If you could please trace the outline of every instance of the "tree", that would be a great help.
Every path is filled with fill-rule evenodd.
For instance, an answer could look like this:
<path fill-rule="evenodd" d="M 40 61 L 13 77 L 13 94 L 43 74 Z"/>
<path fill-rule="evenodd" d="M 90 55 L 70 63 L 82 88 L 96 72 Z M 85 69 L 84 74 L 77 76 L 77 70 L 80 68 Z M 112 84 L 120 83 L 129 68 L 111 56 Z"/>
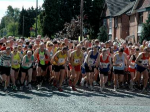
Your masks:
<path fill-rule="evenodd" d="M 105 26 L 101 26 L 99 29 L 98 37 L 99 41 L 104 42 L 106 42 L 108 40 L 108 36 L 106 27 Z"/>
<path fill-rule="evenodd" d="M 1 38 L 3 36 L 13 35 L 16 36 L 18 35 L 17 30 L 18 24 L 18 20 L 20 13 L 19 9 L 17 8 L 13 8 L 12 6 L 8 6 L 7 8 L 6 15 L 3 17 L 2 18 L 0 25 L 0 31 L 1 35 L 0 33 Z"/>
<path fill-rule="evenodd" d="M 144 40 L 150 40 L 150 14 L 148 18 L 146 21 L 147 22 L 143 24 L 143 29 L 141 35 L 141 40 L 140 40 L 142 44 L 143 39 Z"/>
<path fill-rule="evenodd" d="M 61 4 L 60 0 L 45 0 L 43 6 L 43 7 L 45 11 L 45 15 L 43 19 L 44 20 L 43 23 L 43 35 L 48 35 L 50 37 L 63 28 L 63 24 L 61 24 L 63 21 L 60 15 L 60 4 Z"/>
<path fill-rule="evenodd" d="M 23 35 L 23 36 L 28 37 L 30 36 L 30 28 L 34 25 L 36 16 L 36 8 L 35 10 L 32 6 L 31 8 L 27 9 L 22 8 L 22 12 L 21 10 L 19 20 L 18 33 L 19 35 Z M 39 9 L 37 13 L 38 15 L 40 13 L 41 9 Z M 24 31 L 24 34 L 23 33 Z"/>

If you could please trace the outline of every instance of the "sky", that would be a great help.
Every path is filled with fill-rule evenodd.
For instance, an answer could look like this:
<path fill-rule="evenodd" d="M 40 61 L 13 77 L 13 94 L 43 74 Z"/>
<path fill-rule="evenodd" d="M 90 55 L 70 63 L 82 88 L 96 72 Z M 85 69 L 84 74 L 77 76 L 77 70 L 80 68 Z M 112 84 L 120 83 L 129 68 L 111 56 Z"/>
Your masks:
<path fill-rule="evenodd" d="M 36 5 L 36 0 L 0 0 L 0 21 L 2 18 L 6 13 L 5 13 L 7 9 L 7 8 L 10 4 L 13 8 L 19 8 L 21 10 L 23 6 L 25 9 L 26 9 L 33 6 L 35 9 Z M 43 2 L 43 0 L 38 0 L 38 6 L 42 6 Z"/>

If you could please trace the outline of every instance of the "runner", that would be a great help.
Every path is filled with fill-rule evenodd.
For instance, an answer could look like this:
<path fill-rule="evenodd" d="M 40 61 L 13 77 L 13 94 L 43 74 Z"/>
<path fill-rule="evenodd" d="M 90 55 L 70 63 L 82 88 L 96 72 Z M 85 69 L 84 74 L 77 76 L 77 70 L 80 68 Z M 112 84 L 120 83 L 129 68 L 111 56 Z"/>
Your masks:
<path fill-rule="evenodd" d="M 108 78 L 108 74 L 112 73 L 111 72 L 111 58 L 107 53 L 107 49 L 102 48 L 104 49 L 102 49 L 102 54 L 100 56 L 100 91 L 102 92 L 104 88 Z"/>
<path fill-rule="evenodd" d="M 32 76 L 32 70 L 34 61 L 34 57 L 31 51 L 27 51 L 27 53 L 23 58 L 21 68 L 21 83 L 20 90 L 23 90 L 24 82 L 27 75 L 28 77 L 28 85 L 30 91 L 32 88 L 31 84 Z"/>
<path fill-rule="evenodd" d="M 12 60 L 11 73 L 11 79 L 13 84 L 12 88 L 13 90 L 17 90 L 16 83 L 17 79 L 18 81 L 18 76 L 20 68 L 20 64 L 22 59 L 22 54 L 18 52 L 18 47 L 17 46 L 13 48 L 12 56 Z"/>
<path fill-rule="evenodd" d="M 54 71 L 55 73 L 55 77 L 54 84 L 57 88 L 58 85 L 58 89 L 61 93 L 63 90 L 61 87 L 64 80 L 65 72 L 66 64 L 67 60 L 69 57 L 68 53 L 67 52 L 68 48 L 67 47 L 63 47 L 62 50 L 60 50 L 54 54 L 54 55 L 51 61 L 53 64 Z"/>
<path fill-rule="evenodd" d="M 49 50 L 45 49 L 44 45 L 45 47 L 44 43 L 41 43 L 40 46 L 41 47 L 37 49 L 34 53 L 35 60 L 39 61 L 38 62 L 37 71 L 37 84 L 38 82 L 37 88 L 38 90 L 41 89 L 42 84 L 44 79 L 45 74 L 46 76 L 46 71 L 48 64 L 48 63 L 50 60 L 50 56 L 48 51 Z"/>
<path fill-rule="evenodd" d="M 81 51 L 81 46 L 79 43 L 77 46 L 77 50 L 76 50 L 72 52 L 71 53 L 71 60 L 72 70 L 72 74 L 70 78 L 70 82 L 72 83 L 71 87 L 72 85 L 72 90 L 77 91 L 77 89 L 75 87 L 79 79 L 79 77 L 81 74 L 81 66 L 83 62 L 83 53 Z"/>
<path fill-rule="evenodd" d="M 88 80 L 90 85 L 90 90 L 93 90 L 93 86 L 91 85 L 93 85 L 94 73 L 94 68 L 97 67 L 98 67 L 99 59 L 100 55 L 99 57 L 98 48 L 98 46 L 93 46 L 92 50 L 90 51 L 89 52 L 85 59 L 85 63 L 84 61 L 85 65 L 85 71 L 87 75 Z"/>
<path fill-rule="evenodd" d="M 128 61 L 127 56 L 124 52 L 123 48 L 119 48 L 119 52 L 115 54 L 113 61 L 113 65 L 114 75 L 114 90 L 115 92 L 117 88 L 122 82 L 123 84 L 124 74 L 125 67 L 128 67 Z"/>
<path fill-rule="evenodd" d="M 1 70 L 2 78 L 4 82 L 4 91 L 7 92 L 8 92 L 7 87 L 9 86 L 10 78 L 11 63 L 12 58 L 11 49 L 10 47 L 6 47 L 6 51 L 0 51 L 1 59 Z"/>
<path fill-rule="evenodd" d="M 146 46 L 144 49 L 144 52 L 141 52 L 137 58 L 135 62 L 136 64 L 136 68 L 137 72 L 136 73 L 136 77 L 139 77 L 142 73 L 143 76 L 144 86 L 142 92 L 143 93 L 147 93 L 146 89 L 148 80 L 149 78 L 148 73 L 148 69 L 150 69 L 149 59 L 150 57 L 149 52 L 150 54 L 150 43 L 147 48 Z"/>

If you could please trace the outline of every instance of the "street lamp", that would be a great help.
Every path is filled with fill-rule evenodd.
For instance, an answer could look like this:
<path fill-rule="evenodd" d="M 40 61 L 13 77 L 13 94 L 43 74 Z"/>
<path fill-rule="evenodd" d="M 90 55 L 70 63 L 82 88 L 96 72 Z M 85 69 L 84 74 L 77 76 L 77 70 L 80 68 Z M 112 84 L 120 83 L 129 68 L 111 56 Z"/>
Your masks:
<path fill-rule="evenodd" d="M 81 0 L 80 13 L 80 37 L 82 41 L 83 33 L 83 6 L 84 0 Z"/>
<path fill-rule="evenodd" d="M 38 17 L 37 19 L 38 11 L 38 0 L 36 0 L 36 26 L 35 35 L 37 38 L 37 21 Z"/>

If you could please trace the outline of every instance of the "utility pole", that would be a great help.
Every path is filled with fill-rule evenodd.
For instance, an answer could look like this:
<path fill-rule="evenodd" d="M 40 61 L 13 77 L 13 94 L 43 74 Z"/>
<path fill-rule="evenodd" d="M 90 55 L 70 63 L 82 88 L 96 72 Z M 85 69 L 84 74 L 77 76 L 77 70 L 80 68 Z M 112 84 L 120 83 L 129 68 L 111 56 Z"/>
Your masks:
<path fill-rule="evenodd" d="M 23 38 L 24 36 L 24 15 L 23 17 Z"/>
<path fill-rule="evenodd" d="M 80 38 L 82 41 L 83 33 L 83 6 L 84 0 L 81 0 L 80 13 Z"/>
<path fill-rule="evenodd" d="M 38 0 L 36 0 L 36 26 L 35 35 L 37 38 L 37 21 L 38 17 L 37 19 L 38 13 Z"/>

